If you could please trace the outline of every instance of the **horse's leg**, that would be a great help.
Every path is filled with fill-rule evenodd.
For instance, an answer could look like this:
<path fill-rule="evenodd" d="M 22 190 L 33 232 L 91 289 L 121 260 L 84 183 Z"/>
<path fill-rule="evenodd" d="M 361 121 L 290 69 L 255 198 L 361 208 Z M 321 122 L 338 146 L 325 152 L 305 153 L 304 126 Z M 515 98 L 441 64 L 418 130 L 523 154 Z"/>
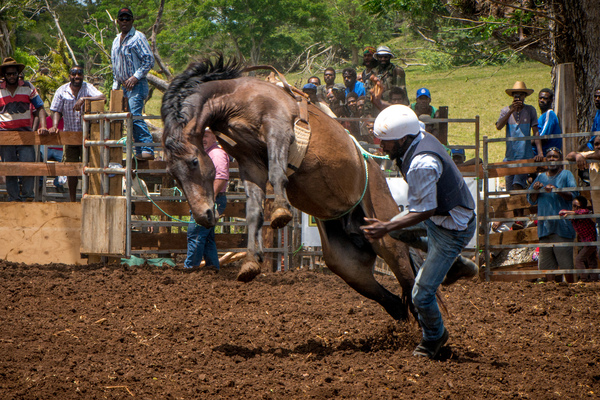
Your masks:
<path fill-rule="evenodd" d="M 361 235 L 357 234 L 349 235 L 340 220 L 332 221 L 318 221 L 319 230 L 321 235 L 324 259 L 329 269 L 340 277 L 355 290 L 362 295 L 377 302 L 396 320 L 406 320 L 408 316 L 408 304 L 398 296 L 390 292 L 375 280 L 373 273 L 373 266 L 376 259 L 376 255 L 368 241 Z"/>
<path fill-rule="evenodd" d="M 292 218 L 291 207 L 286 193 L 286 189 L 288 181 L 286 174 L 289 150 L 293 135 L 289 128 L 279 122 L 268 128 L 269 132 L 267 136 L 267 145 L 269 161 L 269 180 L 273 187 L 275 197 L 273 211 L 271 217 L 271 228 L 276 229 L 283 228 Z"/>
<path fill-rule="evenodd" d="M 237 277 L 238 281 L 248 282 L 255 278 L 261 271 L 260 264 L 263 260 L 262 227 L 264 220 L 264 215 L 263 204 L 265 197 L 265 192 L 260 186 L 253 182 L 245 180 L 244 185 L 247 198 L 246 211 L 246 218 L 248 229 L 248 251 L 244 262 Z"/>

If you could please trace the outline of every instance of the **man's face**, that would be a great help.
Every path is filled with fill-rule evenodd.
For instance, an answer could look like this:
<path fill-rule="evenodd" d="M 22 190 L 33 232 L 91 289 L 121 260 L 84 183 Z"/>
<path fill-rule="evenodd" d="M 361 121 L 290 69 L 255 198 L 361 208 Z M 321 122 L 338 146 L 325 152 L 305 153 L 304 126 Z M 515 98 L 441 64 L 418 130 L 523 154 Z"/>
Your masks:
<path fill-rule="evenodd" d="M 12 86 L 16 85 L 18 82 L 18 75 L 19 77 L 18 69 L 15 67 L 8 67 L 4 69 L 4 77 L 6 81 L 7 85 Z"/>
<path fill-rule="evenodd" d="M 389 102 L 392 104 L 404 104 L 403 102 L 404 98 L 401 94 L 395 93 L 391 94 L 390 95 Z"/>
<path fill-rule="evenodd" d="M 133 19 L 131 16 L 127 15 L 122 15 L 118 18 L 117 22 L 121 32 L 126 35 L 131 29 L 133 25 Z"/>
<path fill-rule="evenodd" d="M 369 68 L 375 66 L 377 62 L 376 61 L 374 58 L 372 53 L 368 52 L 363 55 L 363 65 Z"/>
<path fill-rule="evenodd" d="M 515 101 L 519 101 L 524 102 L 525 98 L 527 97 L 527 93 L 523 92 L 513 92 L 513 100 Z"/>
<path fill-rule="evenodd" d="M 83 82 L 83 70 L 76 68 L 72 68 L 74 69 L 71 69 L 69 77 L 70 77 L 70 82 L 71 86 L 76 87 L 81 87 Z"/>
<path fill-rule="evenodd" d="M 596 108 L 599 109 L 600 109 L 600 90 L 596 90 L 594 94 L 594 103 Z"/>
<path fill-rule="evenodd" d="M 326 98 L 327 96 L 327 99 L 330 103 L 334 101 L 336 98 L 335 93 L 330 89 L 327 93 Z"/>
<path fill-rule="evenodd" d="M 316 90 L 310 89 L 305 89 L 304 92 L 305 93 L 308 95 L 312 103 L 313 101 L 313 103 L 317 102 L 317 99 Z"/>
<path fill-rule="evenodd" d="M 428 96 L 422 95 L 416 99 L 416 101 L 417 105 L 421 108 L 425 108 L 430 105 L 431 100 Z"/>
<path fill-rule="evenodd" d="M 358 100 L 356 104 L 356 108 L 358 113 L 361 114 L 363 113 L 365 104 L 365 100 L 363 99 L 359 100 Z"/>
<path fill-rule="evenodd" d="M 326 85 L 332 85 L 336 82 L 335 81 L 336 76 L 335 71 L 328 70 L 324 72 L 324 80 Z"/>
<path fill-rule="evenodd" d="M 204 149 L 208 149 L 211 146 L 217 141 L 216 137 L 212 131 L 208 128 L 207 127 L 203 136 L 203 145 Z"/>
<path fill-rule="evenodd" d="M 600 136 L 596 136 L 593 143 L 594 150 L 600 150 Z"/>
<path fill-rule="evenodd" d="M 308 83 L 311 83 L 317 86 L 320 86 L 320 81 L 317 77 L 313 77 L 308 80 Z"/>
<path fill-rule="evenodd" d="M 377 59 L 378 59 L 380 65 L 385 68 L 386 67 L 390 64 L 391 56 L 392 55 L 379 55 Z"/>
<path fill-rule="evenodd" d="M 350 109 L 352 112 L 356 112 L 357 108 L 357 100 L 355 97 L 351 97 L 347 99 L 347 105 Z"/>
<path fill-rule="evenodd" d="M 374 121 L 370 121 L 366 123 L 366 125 L 367 129 L 370 135 L 374 135 Z M 380 146 L 381 148 L 381 143 Z"/>
<path fill-rule="evenodd" d="M 354 85 L 356 81 L 356 77 L 354 77 L 352 73 L 347 72 L 343 74 L 343 78 L 345 86 L 349 88 L 352 88 Z"/>
<path fill-rule="evenodd" d="M 538 102 L 540 109 L 544 112 L 550 109 L 552 104 L 553 98 L 548 92 L 540 92 L 538 98 Z"/>

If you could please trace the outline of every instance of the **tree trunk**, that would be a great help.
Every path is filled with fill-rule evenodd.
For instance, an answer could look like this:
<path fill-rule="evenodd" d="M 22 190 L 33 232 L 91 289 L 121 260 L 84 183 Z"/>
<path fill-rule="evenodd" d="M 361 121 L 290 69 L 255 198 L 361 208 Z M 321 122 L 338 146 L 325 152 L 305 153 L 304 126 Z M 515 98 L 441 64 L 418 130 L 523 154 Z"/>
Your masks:
<path fill-rule="evenodd" d="M 552 11 L 562 24 L 556 23 L 552 33 L 554 37 L 552 41 L 553 48 L 552 55 L 555 64 L 572 62 L 574 64 L 578 95 L 578 125 L 580 131 L 585 132 L 590 130 L 596 109 L 593 103 L 593 91 L 600 86 L 600 42 L 597 37 L 600 30 L 600 11 L 597 0 L 551 0 Z"/>
<path fill-rule="evenodd" d="M 11 32 L 8 26 L 6 21 L 0 19 L 0 60 L 13 55 L 13 51 L 10 39 L 11 39 Z"/>

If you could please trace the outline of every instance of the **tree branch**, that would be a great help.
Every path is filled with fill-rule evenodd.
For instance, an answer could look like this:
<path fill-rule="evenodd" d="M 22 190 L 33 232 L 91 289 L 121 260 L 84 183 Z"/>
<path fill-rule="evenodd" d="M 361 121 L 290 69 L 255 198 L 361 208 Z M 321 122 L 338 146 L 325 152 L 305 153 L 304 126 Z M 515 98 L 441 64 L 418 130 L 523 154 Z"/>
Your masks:
<path fill-rule="evenodd" d="M 152 33 L 150 39 L 152 46 L 152 50 L 156 61 L 162 72 L 168 79 L 172 79 L 172 75 L 168 68 L 164 63 L 157 49 L 156 45 L 156 41 L 159 28 L 164 10 L 164 6 L 165 0 L 161 0 L 157 14 L 156 20 L 152 27 Z"/>
<path fill-rule="evenodd" d="M 73 51 L 68 42 L 68 41 L 61 28 L 58 17 L 55 12 L 51 8 L 48 2 L 48 0 L 45 0 L 46 7 L 49 12 L 53 18 L 58 31 L 59 35 L 64 42 L 69 52 L 74 64 L 77 65 L 78 63 Z"/>

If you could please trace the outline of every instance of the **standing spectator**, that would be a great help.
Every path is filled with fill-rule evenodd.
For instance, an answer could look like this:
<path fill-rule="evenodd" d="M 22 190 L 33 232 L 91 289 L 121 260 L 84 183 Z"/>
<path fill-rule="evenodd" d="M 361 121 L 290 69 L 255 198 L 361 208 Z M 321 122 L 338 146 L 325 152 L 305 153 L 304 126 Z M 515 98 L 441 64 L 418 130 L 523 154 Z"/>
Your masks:
<path fill-rule="evenodd" d="M 583 170 L 589 169 L 589 179 L 591 187 L 600 187 L 600 162 L 597 160 L 600 160 L 600 136 L 595 136 L 593 144 L 595 150 L 582 152 L 583 153 L 573 152 L 569 153 L 566 158 L 569 161 L 576 161 L 578 169 Z M 590 193 L 592 201 L 593 212 L 596 214 L 600 213 L 600 190 L 592 190 Z M 595 160 L 588 164 L 587 160 Z"/>
<path fill-rule="evenodd" d="M 573 226 L 578 236 L 578 241 L 584 243 L 597 241 L 596 222 L 590 218 L 584 219 L 572 219 Z M 598 267 L 597 246 L 586 245 L 578 251 L 575 261 L 575 269 L 595 269 Z M 584 215 L 592 213 L 588 208 L 588 203 L 586 198 L 580 195 L 575 198 L 572 203 L 572 210 L 560 210 L 559 215 L 563 217 L 567 215 Z M 583 281 L 598 281 L 598 274 L 584 274 L 580 276 Z"/>
<path fill-rule="evenodd" d="M 562 138 L 546 139 L 543 136 L 562 134 L 562 130 L 558 118 L 552 108 L 554 97 L 554 93 L 551 89 L 545 88 L 539 92 L 538 98 L 538 102 L 541 114 L 538 120 L 538 128 L 541 141 L 543 154 L 551 147 L 562 149 Z M 534 156 L 538 154 L 536 146 L 532 146 Z"/>
<path fill-rule="evenodd" d="M 81 112 L 86 100 L 105 100 L 106 96 L 97 89 L 91 84 L 84 81 L 84 71 L 83 67 L 79 65 L 74 65 L 69 72 L 69 78 L 70 82 L 63 85 L 57 89 L 53 98 L 50 109 L 53 113 L 52 119 L 53 123 L 49 131 L 53 134 L 58 132 L 61 129 L 59 123 L 62 119 L 64 123 L 64 130 L 68 131 L 83 132 Z M 76 145 L 65 145 L 64 162 L 81 162 L 82 152 L 82 146 Z M 70 175 L 67 179 L 69 190 L 70 202 L 76 202 L 77 187 L 79 177 Z"/>
<path fill-rule="evenodd" d="M 375 56 L 379 64 L 377 71 L 377 74 L 384 87 L 384 96 L 388 96 L 385 94 L 394 86 L 402 87 L 406 91 L 405 74 L 404 69 L 391 63 L 391 59 L 395 57 L 388 46 L 378 46 Z"/>
<path fill-rule="evenodd" d="M 550 165 L 547 172 L 539 174 L 529 189 L 539 191 L 528 194 L 528 200 L 530 204 L 538 206 L 538 216 L 557 216 L 561 210 L 570 210 L 572 201 L 579 193 L 575 191 L 571 192 L 552 192 L 553 189 L 569 188 L 577 186 L 574 177 L 570 171 L 565 169 L 560 165 Z M 540 243 L 562 243 L 573 242 L 575 235 L 573 225 L 566 220 L 538 220 L 538 235 Z M 538 266 L 538 270 L 573 269 L 573 247 L 540 247 Z M 561 149 L 556 148 L 549 148 L 546 154 L 547 161 L 561 161 L 563 158 Z M 561 281 L 560 276 L 556 275 L 554 277 L 548 276 L 547 280 Z M 574 276 L 570 274 L 566 276 L 567 282 L 574 283 Z"/>
<path fill-rule="evenodd" d="M 431 105 L 431 96 L 430 91 L 424 87 L 417 90 L 416 95 L 416 102 L 411 104 L 411 108 L 419 117 L 422 115 L 426 115 L 432 118 L 439 118 L 439 113 L 438 109 Z M 438 124 L 430 123 L 426 123 L 426 131 L 432 134 L 439 139 L 438 132 Z"/>
<path fill-rule="evenodd" d="M 111 55 L 114 76 L 113 89 L 116 90 L 122 87 L 128 102 L 129 110 L 134 116 L 141 116 L 145 101 L 149 92 L 148 80 L 145 78 L 154 65 L 154 57 L 145 35 L 134 28 L 133 23 L 134 19 L 132 11 L 128 8 L 121 8 L 118 13 L 117 20 L 121 33 L 113 40 Z M 145 121 L 141 119 L 133 121 L 133 134 L 135 142 L 152 143 L 153 139 Z M 136 158 L 144 160 L 154 159 L 154 148 L 149 146 L 136 147 Z"/>
<path fill-rule="evenodd" d="M 204 257 L 206 267 L 213 267 L 218 271 L 220 267 L 215 239 L 215 227 L 206 228 L 193 222 L 188 225 L 187 239 L 188 245 L 187 256 L 183 266 L 190 268 L 199 266 Z M 204 149 L 211 159 L 215 167 L 216 173 L 213 185 L 216 207 L 218 215 L 222 215 L 226 207 L 227 199 L 225 194 L 229 177 L 229 157 L 225 151 L 220 147 L 213 132 L 207 127 L 203 137 L 203 145 Z"/>
<path fill-rule="evenodd" d="M 330 90 L 332 90 L 335 84 L 336 77 L 336 73 L 334 68 L 329 67 L 324 70 L 324 84 L 319 86 L 317 90 L 317 96 L 320 101 L 326 102 L 328 106 L 332 106 L 330 102 L 327 95 Z"/>
<path fill-rule="evenodd" d="M 36 131 L 40 135 L 47 135 L 46 115 L 43 102 L 36 89 L 30 82 L 18 79 L 26 65 L 16 62 L 13 58 L 7 57 L 0 66 L 0 75 L 5 79 L 0 84 L 0 131 Z M 31 176 L 6 176 L 6 187 L 9 201 L 33 201 L 35 195 L 34 191 L 35 177 Z M 3 162 L 35 162 L 35 149 L 33 145 L 5 145 L 0 147 L 0 155 Z M 22 184 L 18 183 L 20 177 Z"/>
<path fill-rule="evenodd" d="M 511 89 L 506 89 L 506 93 L 513 98 L 513 102 L 508 106 L 502 109 L 496 125 L 498 131 L 506 126 L 506 138 L 519 137 L 529 137 L 533 131 L 533 136 L 538 137 L 538 125 L 537 112 L 533 106 L 524 104 L 525 98 L 533 93 L 534 89 L 527 89 L 525 82 L 517 81 Z M 534 140 L 535 144 L 538 150 L 538 155 L 534 157 L 532 147 L 530 141 L 507 141 L 504 161 L 515 161 L 533 158 L 536 161 L 543 161 L 543 154 L 540 140 Z M 528 174 L 520 174 L 506 176 L 506 190 L 520 190 L 524 189 L 528 186 L 527 182 Z M 524 224 L 520 221 L 516 221 L 512 226 L 513 230 L 524 229 Z M 522 216 L 522 210 L 515 210 L 515 216 Z"/>
<path fill-rule="evenodd" d="M 392 104 L 399 104 L 408 106 L 409 104 L 409 100 L 407 95 L 406 90 L 400 87 L 395 86 L 390 89 L 389 94 L 389 103 Z"/>
<path fill-rule="evenodd" d="M 592 135 L 587 144 L 587 150 L 594 150 L 594 145 L 593 145 L 595 137 L 594 133 L 600 131 L 600 87 L 598 87 L 594 90 L 593 101 L 594 99 L 594 104 L 597 109 L 596 113 L 592 122 L 592 127 L 591 129 Z M 582 150 L 586 148 L 585 144 L 579 148 Z"/>
<path fill-rule="evenodd" d="M 369 46 L 364 48 L 363 53 L 363 64 L 365 68 L 359 76 L 359 80 L 363 83 L 365 90 L 366 95 L 365 98 L 365 109 L 367 113 L 372 113 L 372 105 L 370 99 L 369 93 L 371 88 L 371 82 L 370 77 L 376 75 L 376 69 L 378 65 L 378 61 L 373 57 L 376 51 L 374 47 Z"/>
<path fill-rule="evenodd" d="M 347 97 L 349 93 L 353 92 L 360 96 L 364 95 L 366 94 L 364 86 L 362 82 L 357 81 L 357 74 L 355 69 L 351 68 L 345 68 L 343 71 L 343 77 L 345 88 L 345 94 Z"/>

